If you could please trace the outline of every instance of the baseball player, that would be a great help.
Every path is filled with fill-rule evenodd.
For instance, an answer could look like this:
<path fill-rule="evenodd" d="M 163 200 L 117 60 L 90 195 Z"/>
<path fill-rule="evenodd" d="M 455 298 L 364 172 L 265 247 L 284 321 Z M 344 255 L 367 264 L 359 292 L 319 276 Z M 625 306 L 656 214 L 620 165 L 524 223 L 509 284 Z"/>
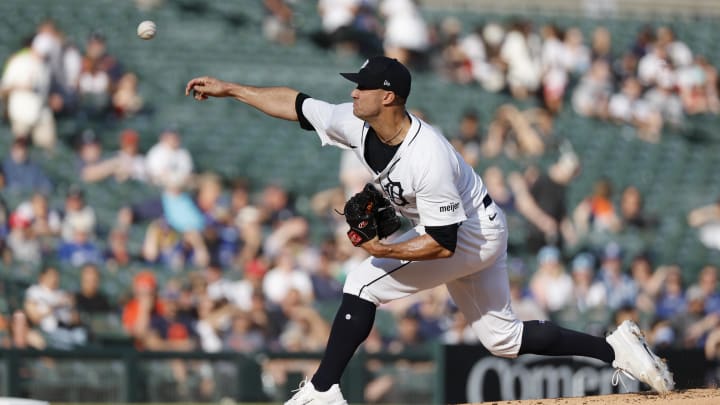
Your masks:
<path fill-rule="evenodd" d="M 507 227 L 504 213 L 493 202 L 480 178 L 443 136 L 426 123 L 406 111 L 405 105 L 411 89 L 411 76 L 407 68 L 395 59 L 379 56 L 368 59 L 357 73 L 341 73 L 357 86 L 351 93 L 352 103 L 330 104 L 286 87 L 256 87 L 226 82 L 210 77 L 193 78 L 186 86 L 186 93 L 201 101 L 211 97 L 232 97 L 274 117 L 298 122 L 303 129 L 315 131 L 323 144 L 352 150 L 373 174 L 373 184 L 351 198 L 345 205 L 346 220 L 350 226 L 348 235 L 353 243 L 372 255 L 348 274 L 341 303 L 332 326 L 326 350 L 317 371 L 286 404 L 347 404 L 338 386 L 342 373 L 354 353 L 371 331 L 377 305 L 443 284 L 483 344 L 494 355 L 510 358 L 527 353 L 556 356 L 577 355 L 599 359 L 662 393 L 673 390 L 674 382 L 664 362 L 651 352 L 635 323 L 626 322 L 605 339 L 565 329 L 550 322 L 534 321 L 520 322 L 511 311 L 508 275 L 506 267 Z M 397 228 L 394 209 L 409 220 L 414 227 L 390 243 L 380 239 Z"/>

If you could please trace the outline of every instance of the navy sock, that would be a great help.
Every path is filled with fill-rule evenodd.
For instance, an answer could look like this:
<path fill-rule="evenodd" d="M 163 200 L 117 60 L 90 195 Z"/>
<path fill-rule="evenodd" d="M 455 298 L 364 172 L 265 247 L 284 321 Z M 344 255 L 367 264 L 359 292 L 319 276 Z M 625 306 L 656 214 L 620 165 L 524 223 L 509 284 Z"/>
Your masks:
<path fill-rule="evenodd" d="M 368 337 L 374 323 L 376 308 L 375 304 L 351 294 L 344 294 L 343 298 L 332 325 L 327 346 L 319 367 L 311 381 L 318 391 L 326 391 L 333 385 L 339 382 L 343 372 L 359 345 Z"/>
<path fill-rule="evenodd" d="M 574 331 L 560 327 L 551 322 L 545 321 L 525 321 L 519 354 L 535 354 L 553 356 L 575 355 L 595 358 L 610 364 L 614 359 L 614 351 L 604 338 Z"/>

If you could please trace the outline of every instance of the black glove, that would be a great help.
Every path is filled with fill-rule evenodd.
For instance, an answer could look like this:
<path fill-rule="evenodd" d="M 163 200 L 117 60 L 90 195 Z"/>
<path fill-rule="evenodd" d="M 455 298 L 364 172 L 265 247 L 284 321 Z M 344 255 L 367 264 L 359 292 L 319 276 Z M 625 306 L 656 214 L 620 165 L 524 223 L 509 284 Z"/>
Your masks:
<path fill-rule="evenodd" d="M 395 210 L 388 199 L 384 197 L 382 193 L 369 182 L 362 191 L 372 196 L 374 204 L 373 213 L 377 229 L 377 234 L 378 238 L 382 239 L 396 232 L 401 226 L 400 218 L 396 214 Z"/>
<path fill-rule="evenodd" d="M 347 234 L 354 246 L 358 246 L 378 235 L 376 221 L 373 214 L 375 207 L 375 201 L 373 195 L 364 190 L 351 197 L 345 204 L 343 214 L 350 228 Z"/>

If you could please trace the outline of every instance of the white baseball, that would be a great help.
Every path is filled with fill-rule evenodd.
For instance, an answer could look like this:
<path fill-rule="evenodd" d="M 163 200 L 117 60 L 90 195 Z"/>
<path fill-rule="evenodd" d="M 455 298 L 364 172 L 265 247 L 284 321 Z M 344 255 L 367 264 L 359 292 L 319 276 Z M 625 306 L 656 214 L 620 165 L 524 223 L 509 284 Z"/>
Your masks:
<path fill-rule="evenodd" d="M 149 20 L 145 20 L 140 23 L 137 28 L 137 35 L 141 38 L 145 40 L 149 40 L 153 38 L 156 34 L 157 28 L 154 22 Z"/>

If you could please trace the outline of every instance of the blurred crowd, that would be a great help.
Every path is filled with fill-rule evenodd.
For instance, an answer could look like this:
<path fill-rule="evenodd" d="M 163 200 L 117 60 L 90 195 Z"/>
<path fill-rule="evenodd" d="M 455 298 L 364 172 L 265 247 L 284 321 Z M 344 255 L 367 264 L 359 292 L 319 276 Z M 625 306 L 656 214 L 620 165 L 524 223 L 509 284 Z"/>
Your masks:
<path fill-rule="evenodd" d="M 370 179 L 353 154 L 342 154 L 337 187 L 311 196 L 310 212 L 300 212 L 293 194 L 279 184 L 255 185 L 243 178 L 226 179 L 213 172 L 196 172 L 192 151 L 183 145 L 181 129 L 170 125 L 159 133 L 150 149 L 140 150 L 140 134 L 132 128 L 121 129 L 114 141 L 88 128 L 74 136 L 73 186 L 60 188 L 33 158 L 32 150 L 52 150 L 57 140 L 55 117 L 69 117 L 83 125 L 99 120 L 120 120 L 143 110 L 137 77 L 108 52 L 104 35 L 94 31 L 81 50 L 51 21 L 46 22 L 6 61 L 0 88 L 6 121 L 14 139 L 2 158 L 0 191 L 5 199 L 0 199 L 0 257 L 4 269 L 30 268 L 32 277 L 12 286 L 11 276 L 2 282 L 3 289 L 21 288 L 19 305 L 0 305 L 0 347 L 69 349 L 103 344 L 105 338 L 123 336 L 138 350 L 307 352 L 323 350 L 347 270 L 366 258 L 364 250 L 352 247 L 345 235 L 346 225 L 335 211 Z M 493 200 L 524 228 L 521 245 L 531 255 L 509 259 L 513 307 L 521 319 L 553 319 L 562 325 L 601 335 L 626 318 L 635 319 L 646 331 L 653 347 L 703 348 L 709 360 L 720 358 L 720 293 L 717 287 L 718 267 L 708 264 L 699 270 L 655 261 L 651 252 L 628 252 L 617 240 L 627 231 L 651 232 L 661 223 L 657 213 L 647 212 L 639 188 L 627 184 L 615 199 L 612 181 L 599 177 L 591 192 L 575 206 L 569 206 L 568 191 L 583 165 L 570 144 L 554 133 L 554 121 L 567 99 L 576 114 L 634 126 L 640 138 L 657 143 L 664 125 L 682 127 L 688 115 L 719 112 L 716 70 L 665 27 L 641 30 L 631 47 L 618 54 L 607 28 L 596 28 L 588 46 L 579 28 L 547 25 L 536 31 L 528 21 L 484 24 L 467 33 L 455 18 L 430 25 L 412 0 L 319 0 L 322 29 L 311 37 L 316 44 L 343 52 L 386 53 L 417 69 L 433 69 L 457 83 L 476 83 L 485 92 L 506 91 L 518 100 L 537 96 L 539 107 L 522 109 L 513 103 L 500 106 L 486 127 L 472 107 L 458 115 L 457 133 L 447 135 L 471 166 L 503 154 L 511 159 L 557 156 L 550 165 L 506 172 L 494 164 L 481 173 Z M 368 351 L 426 350 L 431 343 L 478 343 L 475 336 L 442 287 L 380 307 L 377 324 L 364 347 Z M 102 227 L 84 189 L 93 182 L 109 188 L 124 182 L 144 184 L 157 192 L 146 198 L 127 197 L 108 229 Z M 264 35 L 288 46 L 296 41 L 291 1 L 265 0 Z M 720 247 L 720 201 L 688 213 L 688 225 L 700 228 L 702 241 L 709 247 Z M 302 362 L 269 362 L 265 371 L 280 385 L 289 371 L 311 372 L 314 365 Z M 367 395 L 382 398 L 385 379 Z M 179 381 L 189 372 L 179 363 L 173 371 Z M 52 196 L 63 195 L 62 205 L 52 205 Z M 205 378 L 205 390 L 212 391 L 212 378 Z"/>
<path fill-rule="evenodd" d="M 317 45 L 345 53 L 358 53 L 365 57 L 381 53 L 395 58 L 417 70 L 432 70 L 448 80 L 463 84 L 476 84 L 486 92 L 506 92 L 520 100 L 535 98 L 551 114 L 559 113 L 567 101 L 577 114 L 635 128 L 635 132 L 640 139 L 650 142 L 659 142 L 663 128 L 682 129 L 687 115 L 720 113 L 717 70 L 703 55 L 693 51 L 669 26 L 643 27 L 629 43 L 619 43 L 605 26 L 600 25 L 588 33 L 575 26 L 563 27 L 553 24 L 535 27 L 531 21 L 519 18 L 503 23 L 491 20 L 473 27 L 465 27 L 459 18 L 449 17 L 429 22 L 416 0 L 320 0 L 317 5 L 323 28 L 311 36 Z M 288 41 L 287 32 L 294 32 L 291 0 L 266 0 L 268 25 L 283 26 L 284 30 L 264 30 L 267 38 L 290 45 L 295 39 Z"/>

